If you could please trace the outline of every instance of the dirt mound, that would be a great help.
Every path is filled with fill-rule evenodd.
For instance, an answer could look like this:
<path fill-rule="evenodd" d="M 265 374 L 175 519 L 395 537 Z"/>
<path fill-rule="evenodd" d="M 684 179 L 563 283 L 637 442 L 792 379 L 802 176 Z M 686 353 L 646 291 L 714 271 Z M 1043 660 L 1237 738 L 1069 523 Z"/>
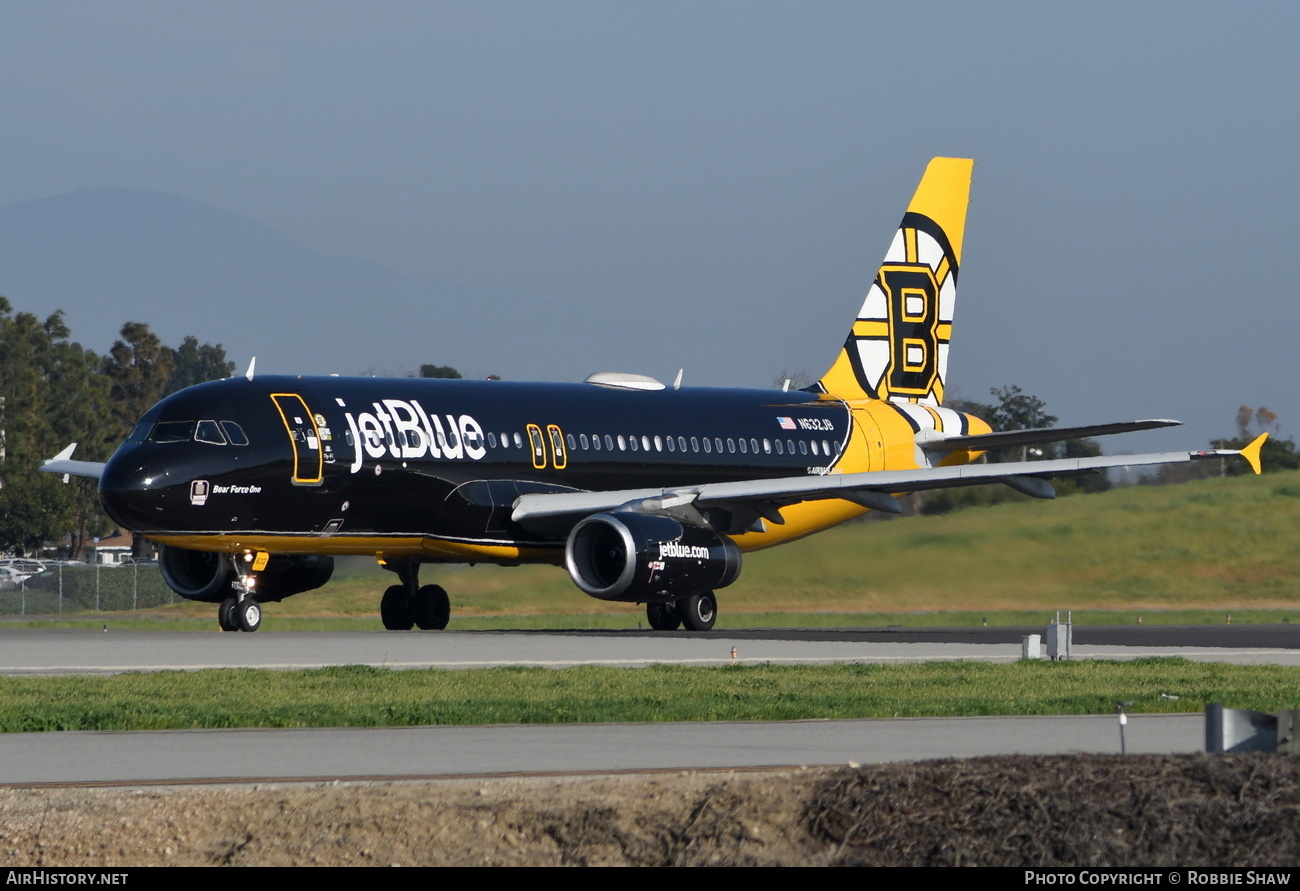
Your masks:
<path fill-rule="evenodd" d="M 8 789 L 0 792 L 0 857 L 14 865 L 841 865 L 1294 865 L 1300 857 L 1300 761 L 1282 756 L 1013 757 L 777 772 L 645 774 L 579 779 L 504 778 L 369 784 L 115 788 Z"/>

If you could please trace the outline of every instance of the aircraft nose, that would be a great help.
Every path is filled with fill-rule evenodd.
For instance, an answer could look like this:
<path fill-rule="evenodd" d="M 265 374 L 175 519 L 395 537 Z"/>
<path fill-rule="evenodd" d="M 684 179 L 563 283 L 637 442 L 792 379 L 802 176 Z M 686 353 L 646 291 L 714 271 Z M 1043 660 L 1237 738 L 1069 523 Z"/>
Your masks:
<path fill-rule="evenodd" d="M 168 471 L 140 460 L 137 449 L 122 448 L 108 461 L 99 480 L 100 501 L 106 513 L 118 524 L 134 531 L 143 531 L 157 527 L 166 499 L 166 488 L 172 483 Z"/>

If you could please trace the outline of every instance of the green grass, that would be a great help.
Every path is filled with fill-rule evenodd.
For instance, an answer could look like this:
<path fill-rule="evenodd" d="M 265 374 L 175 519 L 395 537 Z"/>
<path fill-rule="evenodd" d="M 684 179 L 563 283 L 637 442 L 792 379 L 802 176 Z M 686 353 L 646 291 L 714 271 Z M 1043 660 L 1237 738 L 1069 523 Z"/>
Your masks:
<path fill-rule="evenodd" d="M 1133 713 L 1195 712 L 1212 702 L 1273 712 L 1300 701 L 1300 668 L 1209 664 L 1166 658 L 1122 662 L 1022 662 L 1008 665 L 946 662 L 913 665 L 743 666 L 713 668 L 656 666 L 642 670 L 584 667 L 559 670 L 518 668 L 395 671 L 357 666 L 290 672 L 239 669 L 71 678 L 0 678 L 0 730 L 11 732 L 66 730 L 142 730 L 191 728 L 377 726 L 763 720 L 985 715 L 1109 714 L 1118 700 L 1130 701 Z"/>

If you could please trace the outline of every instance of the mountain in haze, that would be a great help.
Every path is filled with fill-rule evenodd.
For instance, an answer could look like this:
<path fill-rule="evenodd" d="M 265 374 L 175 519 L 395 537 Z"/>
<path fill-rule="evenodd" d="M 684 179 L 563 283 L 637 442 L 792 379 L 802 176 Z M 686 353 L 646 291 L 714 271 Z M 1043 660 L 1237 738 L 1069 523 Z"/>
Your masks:
<path fill-rule="evenodd" d="M 321 374 L 416 369 L 421 363 L 448 364 L 475 369 L 510 349 L 527 349 L 528 339 L 519 334 L 520 344 L 501 344 L 502 306 L 517 304 L 519 297 L 444 281 L 417 282 L 377 263 L 318 254 L 280 232 L 235 213 L 167 193 L 118 189 L 86 190 L 0 207 L 0 291 L 18 311 L 44 316 L 62 308 L 74 339 L 99 352 L 106 351 L 125 321 L 143 321 L 173 347 L 189 333 L 208 343 L 221 343 L 239 368 L 255 355 L 261 372 Z"/>

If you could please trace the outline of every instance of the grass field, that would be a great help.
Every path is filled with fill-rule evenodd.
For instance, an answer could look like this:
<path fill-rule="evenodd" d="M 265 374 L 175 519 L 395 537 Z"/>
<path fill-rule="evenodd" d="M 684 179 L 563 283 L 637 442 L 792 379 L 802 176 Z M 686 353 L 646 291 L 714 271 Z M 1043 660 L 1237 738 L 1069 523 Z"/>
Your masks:
<path fill-rule="evenodd" d="M 639 670 L 587 666 L 560 670 L 524 668 L 401 671 L 355 666 L 288 672 L 241 669 L 123 675 L 110 677 L 0 678 L 0 732 L 257 727 L 402 726 L 446 724 L 571 723 L 828 719 L 977 715 L 1105 714 L 1125 700 L 1133 713 L 1198 712 L 1211 702 L 1271 712 L 1300 702 L 1300 670 L 1285 667 L 1208 664 L 1167 657 L 1126 662 L 1022 662 L 1009 665 L 943 662 L 910 665 L 734 666 L 713 668 L 657 666 Z"/>

